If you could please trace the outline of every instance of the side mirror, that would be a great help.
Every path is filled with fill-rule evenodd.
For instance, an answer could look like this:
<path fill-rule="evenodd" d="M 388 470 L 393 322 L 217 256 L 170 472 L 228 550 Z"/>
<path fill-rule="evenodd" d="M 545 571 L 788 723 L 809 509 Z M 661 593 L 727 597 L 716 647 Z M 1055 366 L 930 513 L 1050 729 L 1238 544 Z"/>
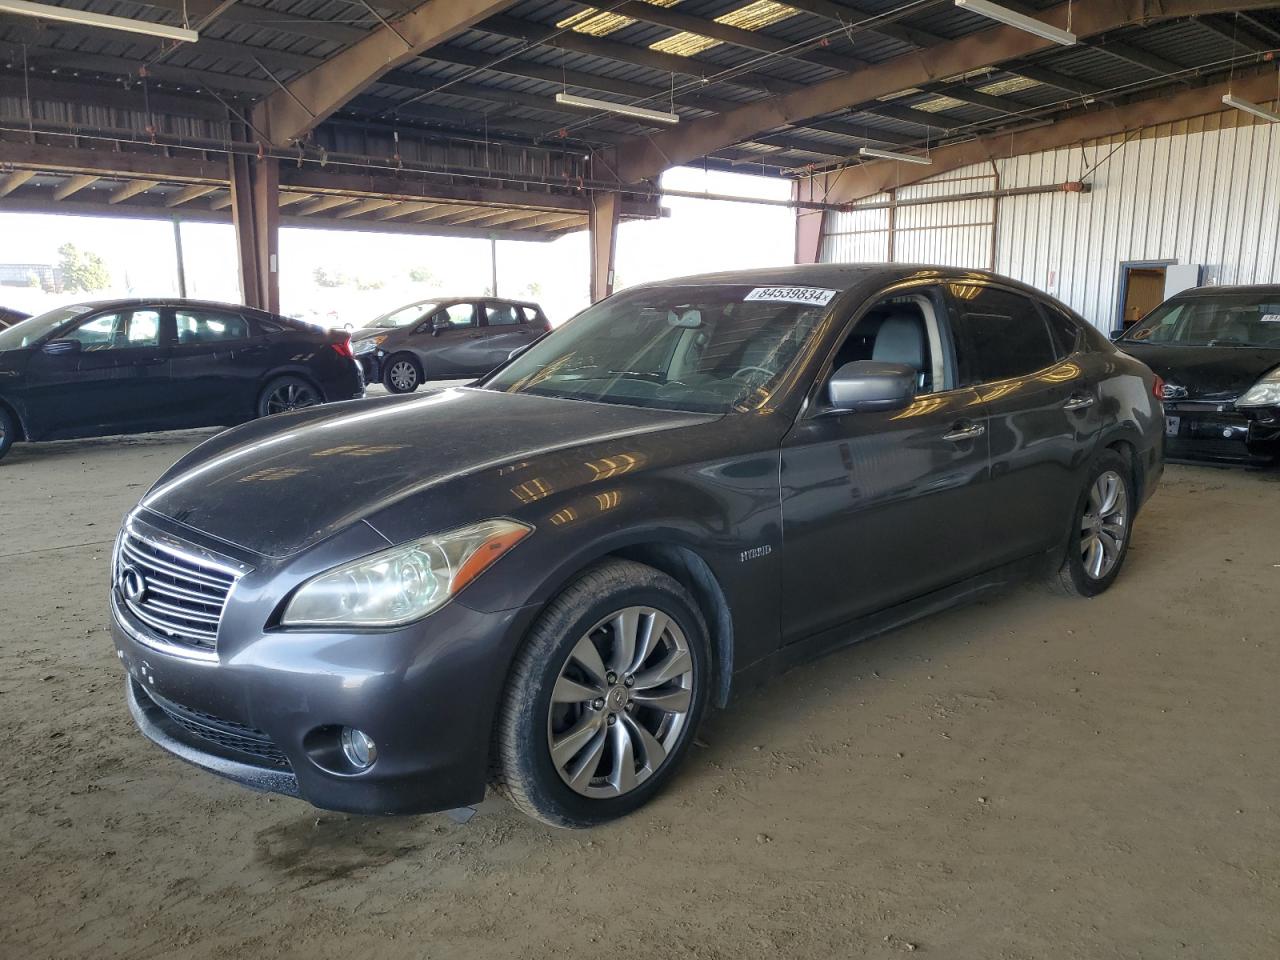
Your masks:
<path fill-rule="evenodd" d="M 43 345 L 42 352 L 49 355 L 56 355 L 77 354 L 81 352 L 83 347 L 82 343 L 78 339 L 68 338 L 50 340 Z"/>
<path fill-rule="evenodd" d="M 915 369 L 905 364 L 860 360 L 845 364 L 834 373 L 828 386 L 828 399 L 832 409 L 838 411 L 887 411 L 906 407 L 914 398 L 918 375 Z"/>

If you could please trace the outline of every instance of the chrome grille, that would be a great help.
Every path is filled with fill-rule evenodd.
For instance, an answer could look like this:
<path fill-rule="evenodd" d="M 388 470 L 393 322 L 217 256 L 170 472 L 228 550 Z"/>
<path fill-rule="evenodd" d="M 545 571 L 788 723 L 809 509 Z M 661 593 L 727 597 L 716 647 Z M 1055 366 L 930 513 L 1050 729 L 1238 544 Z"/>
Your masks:
<path fill-rule="evenodd" d="M 204 651 L 214 651 L 219 622 L 230 590 L 243 571 L 213 559 L 197 548 L 187 549 L 162 537 L 149 537 L 130 525 L 122 532 L 116 562 L 115 589 L 124 609 L 165 642 Z"/>

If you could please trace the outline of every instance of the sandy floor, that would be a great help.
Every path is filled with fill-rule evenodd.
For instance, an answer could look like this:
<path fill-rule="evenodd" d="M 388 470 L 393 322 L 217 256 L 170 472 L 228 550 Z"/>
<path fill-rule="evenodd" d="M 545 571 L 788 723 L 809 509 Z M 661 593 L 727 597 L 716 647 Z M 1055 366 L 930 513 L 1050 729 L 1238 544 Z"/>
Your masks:
<path fill-rule="evenodd" d="M 107 551 L 118 522 L 154 476 L 207 432 L 17 448 L 0 467 L 0 735 L 0 958 L 338 958 L 655 957 L 876 957 L 916 951 L 952 960 L 1014 958 L 1259 958 L 1280 956 L 1280 617 L 1280 475 L 1175 466 L 1139 524 L 1128 568 L 1115 589 L 1095 602 L 1059 600 L 1028 587 L 834 655 L 773 682 L 710 719 L 674 788 L 629 821 L 591 833 L 549 832 L 490 799 L 468 825 L 440 816 L 394 820 L 348 818 L 247 791 L 174 761 L 135 733 L 122 702 L 122 678 L 104 627 Z"/>

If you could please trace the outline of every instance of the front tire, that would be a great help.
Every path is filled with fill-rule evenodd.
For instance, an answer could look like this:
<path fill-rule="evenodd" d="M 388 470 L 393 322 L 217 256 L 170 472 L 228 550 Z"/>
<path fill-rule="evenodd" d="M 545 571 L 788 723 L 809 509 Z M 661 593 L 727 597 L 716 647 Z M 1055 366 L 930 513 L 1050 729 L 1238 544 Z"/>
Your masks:
<path fill-rule="evenodd" d="M 391 393 L 398 394 L 412 393 L 420 385 L 423 379 L 422 371 L 417 361 L 411 356 L 407 354 L 397 354 L 392 356 L 386 361 L 382 378 L 384 387 Z"/>
<path fill-rule="evenodd" d="M 1109 588 L 1117 578 L 1125 560 L 1131 539 L 1133 515 L 1136 504 L 1128 459 L 1108 448 L 1094 463 L 1075 506 L 1066 555 L 1060 568 L 1049 583 L 1062 594 L 1086 597 L 1097 596 Z"/>
<path fill-rule="evenodd" d="M 0 405 L 0 460 L 4 457 L 12 446 L 18 434 L 18 425 L 16 419 L 11 412 L 4 407 Z"/>
<path fill-rule="evenodd" d="M 627 815 L 651 799 L 673 775 L 692 740 L 706 702 L 711 673 L 707 628 L 692 598 L 676 580 L 650 567 L 630 561 L 611 561 L 589 569 L 565 589 L 543 612 L 516 658 L 500 710 L 495 735 L 495 786 L 523 812 L 551 826 L 578 828 L 594 826 Z"/>

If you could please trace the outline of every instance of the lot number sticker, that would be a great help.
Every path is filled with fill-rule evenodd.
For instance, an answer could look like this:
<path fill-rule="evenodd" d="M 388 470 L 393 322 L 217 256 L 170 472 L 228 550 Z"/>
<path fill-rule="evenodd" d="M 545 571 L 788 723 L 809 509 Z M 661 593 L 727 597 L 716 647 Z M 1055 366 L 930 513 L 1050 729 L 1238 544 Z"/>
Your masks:
<path fill-rule="evenodd" d="M 761 301 L 797 303 L 820 306 L 826 306 L 836 294 L 837 290 L 807 287 L 776 286 L 755 288 L 746 295 L 745 301 Z"/>

